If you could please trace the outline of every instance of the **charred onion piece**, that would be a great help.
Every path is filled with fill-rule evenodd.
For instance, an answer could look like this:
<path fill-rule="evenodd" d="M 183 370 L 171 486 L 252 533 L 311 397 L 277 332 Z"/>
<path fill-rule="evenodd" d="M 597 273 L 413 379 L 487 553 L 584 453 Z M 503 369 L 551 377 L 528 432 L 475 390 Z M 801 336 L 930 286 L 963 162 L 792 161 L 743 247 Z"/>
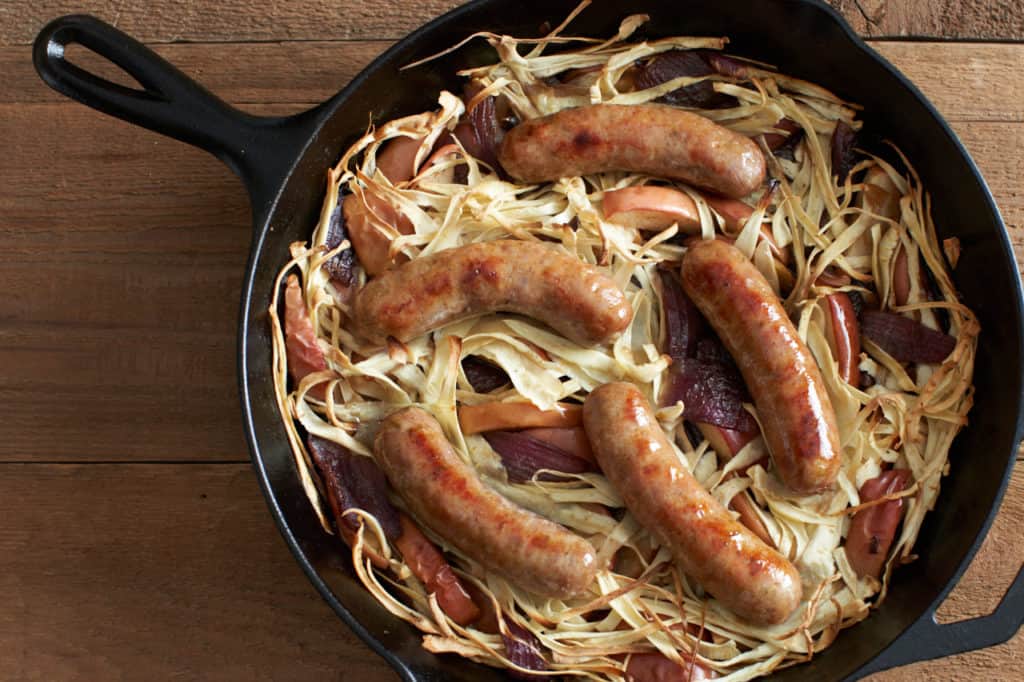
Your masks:
<path fill-rule="evenodd" d="M 856 315 L 850 298 L 844 292 L 837 292 L 826 297 L 829 316 L 829 329 L 831 333 L 830 343 L 835 358 L 838 364 L 839 375 L 844 381 L 853 386 L 860 386 L 859 358 L 860 352 L 860 334 Z"/>
<path fill-rule="evenodd" d="M 846 553 L 851 566 L 858 575 L 879 577 L 902 517 L 903 499 L 895 499 L 857 511 L 851 521 L 845 544 Z M 860 490 L 860 500 L 862 504 L 903 491 L 911 478 L 911 471 L 904 469 L 895 469 L 884 472 L 879 476 L 864 483 Z"/>
<path fill-rule="evenodd" d="M 796 146 L 804 136 L 804 130 L 798 123 L 788 118 L 783 118 L 775 123 L 774 128 L 778 130 L 785 131 L 788 135 L 776 132 L 768 133 L 764 134 L 765 142 L 769 149 L 779 156 L 792 159 L 793 152 Z"/>
<path fill-rule="evenodd" d="M 536 474 L 538 480 L 547 481 L 565 480 L 565 477 L 549 473 L 537 473 L 542 470 L 546 470 L 577 474 L 595 470 L 593 466 L 586 460 L 576 457 L 562 449 L 522 432 L 499 430 L 485 433 L 484 437 L 492 448 L 500 455 L 511 482 L 520 483 L 532 480 Z"/>
<path fill-rule="evenodd" d="M 358 263 L 354 251 L 351 247 L 342 250 L 325 262 L 323 266 L 331 279 L 340 287 L 351 287 L 355 282 L 354 269 Z M 344 240 L 349 239 L 343 216 L 342 206 L 340 201 L 329 216 L 327 232 L 325 243 L 328 250 L 335 250 Z"/>
<path fill-rule="evenodd" d="M 865 310 L 861 316 L 861 330 L 863 335 L 875 343 L 899 362 L 928 363 L 939 363 L 946 359 L 956 346 L 956 338 L 932 329 L 912 319 L 894 313 Z"/>
<path fill-rule="evenodd" d="M 541 654 L 541 645 L 538 639 L 528 630 L 511 620 L 505 620 L 506 632 L 501 633 L 507 658 L 519 667 L 531 670 L 547 670 L 549 666 Z M 509 670 L 506 674 L 517 679 L 534 680 L 543 679 L 543 676 L 530 675 L 517 670 Z"/>
<path fill-rule="evenodd" d="M 854 147 L 856 135 L 853 129 L 842 120 L 837 122 L 832 138 L 831 147 L 832 175 L 837 177 L 840 184 L 844 183 L 855 161 Z"/>
<path fill-rule="evenodd" d="M 654 57 L 638 69 L 634 81 L 636 89 L 640 90 L 652 88 L 679 77 L 699 77 L 711 75 L 716 72 L 703 50 L 670 50 Z M 664 95 L 655 101 L 672 105 L 708 109 L 727 108 L 737 105 L 737 100 L 731 96 L 716 92 L 711 81 L 705 80 L 678 89 Z"/>
<path fill-rule="evenodd" d="M 469 356 L 462 360 L 462 367 L 468 381 L 477 393 L 489 393 L 505 385 L 510 381 L 506 372 L 499 367 L 475 356 Z"/>

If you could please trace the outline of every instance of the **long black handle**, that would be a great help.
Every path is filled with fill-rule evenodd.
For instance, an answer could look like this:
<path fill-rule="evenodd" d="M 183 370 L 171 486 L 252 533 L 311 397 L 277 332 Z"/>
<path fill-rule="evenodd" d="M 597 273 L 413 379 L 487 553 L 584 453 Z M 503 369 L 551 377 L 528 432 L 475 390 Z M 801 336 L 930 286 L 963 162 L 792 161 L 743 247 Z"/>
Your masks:
<path fill-rule="evenodd" d="M 898 639 L 860 671 L 858 675 L 864 675 L 911 663 L 958 654 L 1000 644 L 1010 639 L 1019 631 L 1024 621 L 1024 566 L 1018 572 L 1012 584 L 992 614 L 947 624 L 936 623 L 934 609 L 930 610 L 916 622 Z"/>
<path fill-rule="evenodd" d="M 89 15 L 68 15 L 52 21 L 37 36 L 33 49 L 34 64 L 42 79 L 53 89 L 92 108 L 209 151 L 230 166 L 245 182 L 253 202 L 254 217 L 258 226 L 266 214 L 282 181 L 320 121 L 322 107 L 291 117 L 280 118 L 256 117 L 232 108 L 144 45 L 109 24 Z M 139 83 L 139 89 L 122 86 L 94 74 L 68 61 L 66 57 L 67 46 L 79 44 L 116 65 Z"/>

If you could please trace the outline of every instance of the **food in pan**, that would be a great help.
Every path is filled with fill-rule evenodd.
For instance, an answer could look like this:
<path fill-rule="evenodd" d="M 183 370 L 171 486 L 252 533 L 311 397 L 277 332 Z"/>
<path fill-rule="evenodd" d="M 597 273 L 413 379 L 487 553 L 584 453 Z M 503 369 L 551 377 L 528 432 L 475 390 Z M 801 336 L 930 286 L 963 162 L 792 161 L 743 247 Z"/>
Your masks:
<path fill-rule="evenodd" d="M 638 39 L 645 16 L 630 16 L 610 40 L 568 37 L 568 21 L 538 40 L 483 33 L 498 54 L 493 64 L 466 69 L 464 93 L 439 92 L 437 109 L 374 125 L 329 169 L 323 214 L 308 243 L 294 243 L 270 309 L 278 402 L 302 482 L 325 530 L 348 546 L 357 576 L 384 608 L 422 631 L 424 647 L 524 674 L 585 676 L 598 679 L 750 679 L 809 659 L 884 600 L 891 573 L 909 560 L 925 513 L 934 506 L 952 440 L 966 422 L 979 324 L 957 296 L 949 274 L 960 253 L 956 240 L 938 241 L 925 190 L 908 160 L 889 144 L 866 149 L 856 106 L 815 85 L 725 53 L 726 38 Z"/>

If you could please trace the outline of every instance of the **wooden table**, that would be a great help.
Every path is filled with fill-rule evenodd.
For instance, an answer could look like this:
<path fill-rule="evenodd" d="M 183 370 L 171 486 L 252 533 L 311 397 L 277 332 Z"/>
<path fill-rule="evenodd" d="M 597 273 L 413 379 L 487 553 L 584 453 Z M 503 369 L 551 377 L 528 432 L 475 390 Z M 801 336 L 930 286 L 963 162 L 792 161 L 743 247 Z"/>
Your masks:
<path fill-rule="evenodd" d="M 305 579 L 280 540 L 252 475 L 241 427 L 235 376 L 236 310 L 250 235 L 250 213 L 241 184 L 211 156 L 65 101 L 43 86 L 31 68 L 29 44 L 46 20 L 71 11 L 92 12 L 137 36 L 230 102 L 258 114 L 296 112 L 333 94 L 396 38 L 457 3 L 452 0 L 362 2 L 303 0 L 282 3 L 89 0 L 7 0 L 0 8 L 0 142 L 0 286 L 0 550 L 0 680 L 317 679 L 394 680 L 395 676 L 341 624 Z M 1005 0 L 958 3 L 951 0 L 835 0 L 855 28 L 876 39 L 872 44 L 920 86 L 950 121 L 981 167 L 1001 207 L 1019 255 L 1023 255 L 1024 192 L 1024 44 L 1024 6 Z M 1018 531 L 1024 521 L 1024 473 L 1017 472 L 996 524 L 970 571 L 941 611 L 948 621 L 991 611 L 1024 558 Z M 1024 679 L 1024 635 L 992 649 L 890 671 L 877 680 Z"/>

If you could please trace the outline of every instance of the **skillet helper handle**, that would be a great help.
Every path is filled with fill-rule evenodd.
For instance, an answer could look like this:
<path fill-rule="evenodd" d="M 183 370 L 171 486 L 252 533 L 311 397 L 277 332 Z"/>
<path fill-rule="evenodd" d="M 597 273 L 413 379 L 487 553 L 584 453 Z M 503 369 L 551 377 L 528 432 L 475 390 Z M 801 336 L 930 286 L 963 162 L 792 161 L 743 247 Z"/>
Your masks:
<path fill-rule="evenodd" d="M 144 45 L 106 22 L 89 15 L 69 15 L 54 20 L 42 29 L 33 45 L 33 63 L 44 82 L 55 90 L 94 109 L 206 150 L 221 159 L 243 179 L 252 197 L 256 220 L 267 210 L 262 204 L 270 199 L 318 124 L 317 108 L 294 117 L 274 118 L 252 116 L 231 107 Z M 67 60 L 67 47 L 79 44 L 117 66 L 139 84 L 139 88 L 126 87 L 99 76 Z"/>
<path fill-rule="evenodd" d="M 992 614 L 947 624 L 940 624 L 935 621 L 934 611 L 928 612 L 910 627 L 900 638 L 884 651 L 862 671 L 865 675 L 903 665 L 967 652 L 1003 643 L 1013 637 L 1024 623 L 1024 566 L 1018 572 L 1013 582 Z"/>

